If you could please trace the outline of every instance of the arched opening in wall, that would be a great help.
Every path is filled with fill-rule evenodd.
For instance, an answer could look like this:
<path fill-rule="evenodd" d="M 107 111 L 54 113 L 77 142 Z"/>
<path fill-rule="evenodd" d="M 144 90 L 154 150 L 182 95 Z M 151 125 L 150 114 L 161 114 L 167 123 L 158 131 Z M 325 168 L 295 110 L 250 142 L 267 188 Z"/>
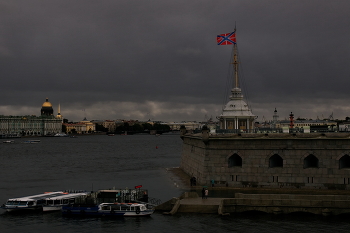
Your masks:
<path fill-rule="evenodd" d="M 339 160 L 339 169 L 348 168 L 350 168 L 350 157 L 349 155 L 346 155 L 342 156 Z"/>
<path fill-rule="evenodd" d="M 234 155 L 233 153 L 233 155 L 229 157 L 228 162 L 228 167 L 242 167 L 242 159 L 239 155 L 235 153 Z"/>
<path fill-rule="evenodd" d="M 283 167 L 283 161 L 282 157 L 277 154 L 275 154 L 269 158 L 269 166 L 270 168 L 279 167 Z"/>
<path fill-rule="evenodd" d="M 311 154 L 307 156 L 304 160 L 304 168 L 318 168 L 318 159 L 313 155 Z"/>

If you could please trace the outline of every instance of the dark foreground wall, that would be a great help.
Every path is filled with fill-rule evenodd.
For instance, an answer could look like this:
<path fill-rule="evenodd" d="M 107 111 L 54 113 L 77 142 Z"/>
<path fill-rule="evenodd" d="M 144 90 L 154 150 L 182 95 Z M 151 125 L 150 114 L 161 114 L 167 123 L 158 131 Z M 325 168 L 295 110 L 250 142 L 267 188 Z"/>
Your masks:
<path fill-rule="evenodd" d="M 215 186 L 244 187 L 306 188 L 327 189 L 350 189 L 350 133 L 302 134 L 209 134 L 209 131 L 204 130 L 199 134 L 187 134 L 183 131 L 181 135 L 183 142 L 183 149 L 180 167 L 189 175 L 197 178 L 197 184 L 211 186 L 212 181 Z"/>

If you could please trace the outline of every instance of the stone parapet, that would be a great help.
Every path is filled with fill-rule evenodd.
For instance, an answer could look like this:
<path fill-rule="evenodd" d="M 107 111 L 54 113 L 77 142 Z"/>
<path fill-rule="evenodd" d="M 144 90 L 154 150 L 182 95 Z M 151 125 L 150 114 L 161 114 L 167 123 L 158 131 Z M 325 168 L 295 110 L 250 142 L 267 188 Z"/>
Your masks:
<path fill-rule="evenodd" d="M 350 189 L 350 133 L 304 134 L 208 134 L 204 131 L 204 134 L 186 134 L 182 136 L 183 142 L 183 149 L 180 167 L 189 175 L 196 177 L 199 184 L 206 185 L 211 185 L 213 180 L 214 186 L 244 187 L 271 187 L 282 188 L 286 187 L 320 189 Z"/>

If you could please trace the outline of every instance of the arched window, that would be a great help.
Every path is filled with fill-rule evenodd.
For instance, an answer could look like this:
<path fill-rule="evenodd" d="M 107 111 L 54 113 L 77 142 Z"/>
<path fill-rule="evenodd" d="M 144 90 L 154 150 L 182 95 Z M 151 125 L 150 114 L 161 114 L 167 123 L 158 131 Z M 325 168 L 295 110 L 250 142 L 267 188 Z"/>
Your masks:
<path fill-rule="evenodd" d="M 235 153 L 234 155 L 233 153 L 233 155 L 229 157 L 228 162 L 228 167 L 242 167 L 242 159 L 239 155 Z"/>
<path fill-rule="evenodd" d="M 277 167 L 283 167 L 283 159 L 277 154 L 275 154 L 269 158 L 269 166 L 270 168 Z"/>
<path fill-rule="evenodd" d="M 304 168 L 318 168 L 318 159 L 313 155 L 311 154 L 307 156 L 304 160 Z"/>
<path fill-rule="evenodd" d="M 350 168 L 350 157 L 349 155 L 346 155 L 342 156 L 339 160 L 339 169 L 346 168 Z"/>

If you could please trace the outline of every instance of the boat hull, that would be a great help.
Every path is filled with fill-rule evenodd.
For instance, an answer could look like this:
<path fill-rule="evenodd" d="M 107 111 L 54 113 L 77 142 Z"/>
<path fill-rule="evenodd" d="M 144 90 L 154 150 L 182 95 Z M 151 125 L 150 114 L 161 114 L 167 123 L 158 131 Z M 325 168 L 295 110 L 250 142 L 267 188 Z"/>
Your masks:
<path fill-rule="evenodd" d="M 43 212 L 58 211 L 62 209 L 62 205 L 58 205 L 54 206 L 43 206 Z"/>
<path fill-rule="evenodd" d="M 41 210 L 42 206 L 32 206 L 30 207 L 26 206 L 20 207 L 16 206 L 18 207 L 12 206 L 2 206 L 1 208 L 5 209 L 8 212 L 16 212 L 25 211 L 23 212 L 28 211 L 37 211 Z"/>
<path fill-rule="evenodd" d="M 149 216 L 154 213 L 154 209 L 138 210 L 113 210 L 115 209 L 109 210 L 105 210 L 101 209 L 101 206 L 97 205 L 93 206 L 62 206 L 62 214 L 65 215 L 71 215 L 92 216 L 123 216 L 128 217 L 145 216 Z"/>
<path fill-rule="evenodd" d="M 108 215 L 113 216 L 121 216 L 124 214 L 122 213 L 117 213 L 109 211 L 107 212 L 100 212 L 98 206 L 62 206 L 62 214 L 68 216 L 72 215 L 89 216 L 104 216 Z"/>

